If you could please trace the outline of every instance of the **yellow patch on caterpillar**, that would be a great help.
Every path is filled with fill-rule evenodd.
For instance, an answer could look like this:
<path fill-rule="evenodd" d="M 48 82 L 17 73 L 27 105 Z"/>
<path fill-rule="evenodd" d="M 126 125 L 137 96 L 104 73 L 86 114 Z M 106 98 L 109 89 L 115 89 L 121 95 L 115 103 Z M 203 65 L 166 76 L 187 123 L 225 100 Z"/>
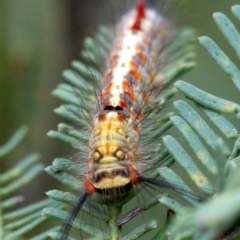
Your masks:
<path fill-rule="evenodd" d="M 121 160 L 123 160 L 125 157 L 125 155 L 123 151 L 122 150 L 118 150 L 115 155 L 116 155 L 117 158 Z"/>
<path fill-rule="evenodd" d="M 100 160 L 100 164 L 105 164 L 118 162 L 118 158 L 111 156 L 107 156 L 109 157 L 104 157 Z"/>
<path fill-rule="evenodd" d="M 94 183 L 94 186 L 98 189 L 108 189 L 120 187 L 127 185 L 130 181 L 130 178 L 128 177 L 123 177 L 118 175 L 114 176 L 115 175 L 109 175 L 109 177 L 107 177 L 103 178 L 100 182 L 96 183 Z"/>

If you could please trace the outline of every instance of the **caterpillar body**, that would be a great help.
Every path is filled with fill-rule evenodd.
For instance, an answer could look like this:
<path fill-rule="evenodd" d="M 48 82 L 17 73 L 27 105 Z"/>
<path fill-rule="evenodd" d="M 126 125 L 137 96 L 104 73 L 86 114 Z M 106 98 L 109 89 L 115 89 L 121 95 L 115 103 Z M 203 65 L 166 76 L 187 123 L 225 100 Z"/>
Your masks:
<path fill-rule="evenodd" d="M 156 123 L 161 117 L 159 113 L 167 97 L 161 94 L 164 87 L 180 73 L 191 67 L 191 60 L 187 54 L 185 58 L 181 53 L 181 65 L 178 61 L 178 55 L 173 52 L 190 43 L 191 39 L 174 44 L 172 48 L 172 56 L 167 58 L 171 51 L 164 53 L 165 46 L 170 43 L 169 36 L 169 25 L 165 18 L 151 8 L 143 1 L 139 1 L 135 9 L 123 16 L 116 27 L 116 35 L 113 45 L 113 49 L 107 60 L 107 69 L 103 75 L 101 82 L 96 83 L 102 86 L 95 100 L 95 110 L 89 138 L 87 138 L 87 149 L 83 150 L 80 146 L 75 148 L 85 151 L 86 168 L 78 170 L 84 172 L 83 193 L 75 203 L 60 231 L 59 239 L 63 240 L 67 239 L 71 227 L 78 213 L 89 197 L 96 195 L 103 200 L 103 204 L 116 205 L 122 205 L 121 200 L 126 199 L 138 185 L 145 184 L 175 191 L 192 198 L 197 202 L 203 199 L 196 196 L 176 184 L 145 175 L 146 170 L 150 170 L 153 165 L 148 161 L 156 162 L 159 158 L 158 146 L 153 148 L 152 139 L 149 140 L 149 134 L 154 135 L 155 139 L 160 141 L 161 134 L 156 129 Z M 88 94 L 90 86 L 89 82 L 82 83 L 67 76 L 70 82 L 79 88 L 82 101 L 79 107 L 81 112 L 87 115 L 90 98 Z M 79 116 L 75 101 L 55 92 L 57 96 L 69 103 L 71 111 Z M 95 49 L 90 53 L 84 54 L 94 61 L 94 57 L 89 56 L 96 53 Z M 149 125 L 148 133 L 144 132 L 144 124 Z M 75 64 L 76 69 L 80 69 L 79 65 Z M 78 118 L 76 122 L 82 122 Z M 170 70 L 174 66 L 174 71 Z M 134 214 L 138 213 L 138 209 Z"/>
<path fill-rule="evenodd" d="M 143 110 L 144 106 L 151 101 L 151 96 L 157 87 L 154 81 L 154 77 L 152 73 L 156 71 L 154 62 L 156 62 L 161 48 L 161 44 L 164 37 L 165 27 L 164 20 L 151 9 L 147 9 L 144 2 L 140 2 L 137 7 L 137 11 L 132 11 L 123 18 L 120 23 L 121 28 L 118 34 L 114 50 L 110 58 L 110 68 L 104 76 L 103 81 L 103 88 L 99 98 L 99 106 L 93 126 L 89 146 L 91 150 L 89 157 L 89 170 L 85 182 L 85 189 L 90 194 L 97 190 L 117 188 L 126 188 L 126 186 L 139 183 L 139 174 L 135 166 L 137 148 L 140 132 L 140 124 L 144 117 Z"/>

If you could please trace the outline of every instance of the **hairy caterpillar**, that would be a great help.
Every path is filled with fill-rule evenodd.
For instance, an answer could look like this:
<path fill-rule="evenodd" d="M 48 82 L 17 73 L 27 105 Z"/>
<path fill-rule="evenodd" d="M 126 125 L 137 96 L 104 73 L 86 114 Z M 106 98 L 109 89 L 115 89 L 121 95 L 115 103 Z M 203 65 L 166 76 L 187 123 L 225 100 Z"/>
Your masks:
<path fill-rule="evenodd" d="M 102 78 L 94 69 L 88 68 L 89 72 L 84 74 L 91 76 L 92 82 L 78 82 L 69 77 L 69 72 L 65 75 L 78 89 L 74 90 L 64 85 L 65 97 L 60 97 L 70 104 L 65 107 L 65 113 L 74 112 L 78 116 L 75 120 L 70 115 L 66 116 L 80 124 L 92 107 L 91 97 L 89 89 L 101 85 L 100 90 L 93 102 L 95 110 L 89 138 L 81 134 L 82 143 L 88 144 L 85 148 L 80 146 L 75 147 L 84 153 L 79 161 L 87 162 L 87 167 L 83 169 L 73 169 L 84 175 L 83 188 L 83 194 L 79 197 L 64 223 L 61 230 L 60 240 L 67 239 L 71 227 L 78 213 L 86 201 L 92 196 L 96 195 L 106 205 L 122 205 L 140 184 L 146 184 L 177 192 L 201 202 L 202 198 L 195 196 L 188 191 L 173 183 L 157 179 L 150 175 L 147 170 L 151 171 L 154 163 L 159 165 L 158 161 L 160 157 L 159 146 L 153 146 L 151 139 L 160 140 L 161 134 L 157 130 L 157 121 L 161 118 L 160 111 L 167 97 L 160 94 L 166 85 L 188 66 L 178 64 L 178 55 L 174 53 L 189 42 L 173 45 L 172 52 L 164 52 L 166 46 L 174 40 L 169 40 L 169 27 L 167 21 L 153 9 L 148 7 L 144 1 L 139 1 L 137 7 L 122 17 L 117 26 L 113 49 L 107 61 L 107 69 Z M 91 46 L 89 51 L 83 54 L 94 65 L 96 56 L 102 55 Z M 81 103 L 77 104 L 78 100 L 71 97 L 67 93 L 72 91 L 80 95 Z M 75 68 L 84 72 L 81 64 L 74 62 Z M 66 127 L 60 125 L 60 132 L 66 132 Z M 188 63 L 189 59 L 183 57 L 184 63 Z M 79 110 L 76 106 L 81 108 L 81 116 L 79 120 Z M 106 45 L 105 41 L 100 39 L 101 45 Z M 128 215 L 124 220 L 129 220 L 132 216 Z M 146 133 L 144 124 L 149 126 Z M 133 215 L 137 214 L 142 210 L 136 210 Z M 174 71 L 170 72 L 171 67 L 174 67 Z M 119 229 L 122 223 L 118 222 Z"/>

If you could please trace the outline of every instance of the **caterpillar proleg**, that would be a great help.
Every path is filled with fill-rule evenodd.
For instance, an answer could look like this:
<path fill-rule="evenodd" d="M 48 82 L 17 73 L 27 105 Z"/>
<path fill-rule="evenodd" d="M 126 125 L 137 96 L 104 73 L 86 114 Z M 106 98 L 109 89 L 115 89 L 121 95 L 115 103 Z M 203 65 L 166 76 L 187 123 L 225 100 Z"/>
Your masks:
<path fill-rule="evenodd" d="M 59 124 L 59 132 L 52 135 L 69 144 L 81 153 L 78 160 L 80 168 L 71 168 L 68 160 L 60 159 L 53 164 L 53 175 L 62 181 L 66 182 L 60 172 L 64 170 L 71 170 L 80 176 L 85 177 L 82 181 L 82 195 L 78 196 L 72 209 L 65 220 L 57 239 L 63 240 L 68 239 L 69 232 L 79 212 L 87 201 L 94 196 L 104 205 L 120 208 L 126 203 L 129 198 L 137 194 L 139 185 L 155 187 L 164 191 L 168 190 L 180 193 L 194 202 L 199 202 L 203 199 L 194 195 L 191 191 L 175 183 L 155 178 L 159 174 L 157 170 L 164 160 L 169 160 L 169 165 L 174 160 L 167 152 L 160 148 L 162 128 L 161 123 L 169 124 L 167 116 L 165 120 L 160 112 L 167 99 L 173 94 L 174 90 L 165 91 L 166 86 L 181 73 L 191 68 L 193 63 L 189 53 L 192 42 L 192 32 L 184 31 L 174 38 L 170 35 L 171 29 L 167 20 L 144 1 L 139 1 L 137 6 L 123 16 L 119 21 L 112 35 L 104 28 L 100 28 L 99 33 L 95 39 L 86 39 L 85 48 L 81 55 L 93 65 L 86 67 L 82 62 L 74 61 L 73 66 L 77 71 L 68 70 L 63 74 L 72 85 L 66 84 L 61 85 L 53 93 L 67 103 L 55 111 L 75 124 L 80 126 L 78 130 L 66 124 Z M 145 208 L 140 208 L 120 221 L 116 218 L 105 222 L 112 225 L 114 220 L 116 233 L 111 232 L 103 239 L 120 239 L 119 231 L 122 225 Z M 112 45 L 106 61 L 106 69 L 102 75 L 96 66 L 100 60 L 107 55 L 108 49 Z M 68 179 L 72 179 L 72 186 L 75 190 L 80 189 L 74 178 L 64 175 Z M 67 169 L 59 169 L 59 162 L 64 162 Z M 88 123 L 90 127 L 90 134 L 85 132 Z M 110 38 L 114 39 L 112 44 L 108 44 Z M 99 43 L 99 47 L 94 46 Z"/>

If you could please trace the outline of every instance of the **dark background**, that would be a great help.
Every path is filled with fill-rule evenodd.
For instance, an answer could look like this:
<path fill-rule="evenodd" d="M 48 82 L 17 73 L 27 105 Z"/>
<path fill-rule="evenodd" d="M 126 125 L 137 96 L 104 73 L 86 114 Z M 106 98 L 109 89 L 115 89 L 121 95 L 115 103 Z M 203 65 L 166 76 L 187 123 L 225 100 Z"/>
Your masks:
<path fill-rule="evenodd" d="M 4 143 L 21 124 L 29 125 L 30 131 L 26 139 L 14 153 L 10 154 L 2 164 L 1 171 L 6 170 L 26 155 L 35 151 L 41 153 L 44 164 L 49 165 L 55 157 L 62 157 L 71 155 L 71 149 L 66 146 L 47 137 L 46 133 L 52 129 L 56 129 L 57 123 L 61 120 L 52 112 L 54 108 L 58 107 L 60 102 L 51 96 L 51 92 L 63 79 L 60 73 L 70 66 L 70 61 L 78 58 L 84 37 L 92 35 L 98 24 L 108 22 L 110 18 L 112 6 L 118 5 L 123 1 L 95 0 L 9 0 L 0 2 L 0 134 L 0 146 Z M 174 12 L 174 19 L 179 26 L 190 26 L 196 29 L 198 36 L 207 35 L 214 39 L 238 66 L 240 62 L 216 26 L 212 18 L 212 13 L 220 11 L 224 13 L 235 23 L 239 25 L 231 12 L 230 6 L 239 3 L 239 0 L 189 0 L 180 5 L 175 3 Z M 198 66 L 182 78 L 187 81 L 207 91 L 229 99 L 233 101 L 239 101 L 239 96 L 231 81 L 198 43 L 196 45 Z M 44 192 L 52 188 L 57 182 L 43 173 L 34 184 L 25 188 L 22 192 L 31 203 L 44 197 Z"/>

